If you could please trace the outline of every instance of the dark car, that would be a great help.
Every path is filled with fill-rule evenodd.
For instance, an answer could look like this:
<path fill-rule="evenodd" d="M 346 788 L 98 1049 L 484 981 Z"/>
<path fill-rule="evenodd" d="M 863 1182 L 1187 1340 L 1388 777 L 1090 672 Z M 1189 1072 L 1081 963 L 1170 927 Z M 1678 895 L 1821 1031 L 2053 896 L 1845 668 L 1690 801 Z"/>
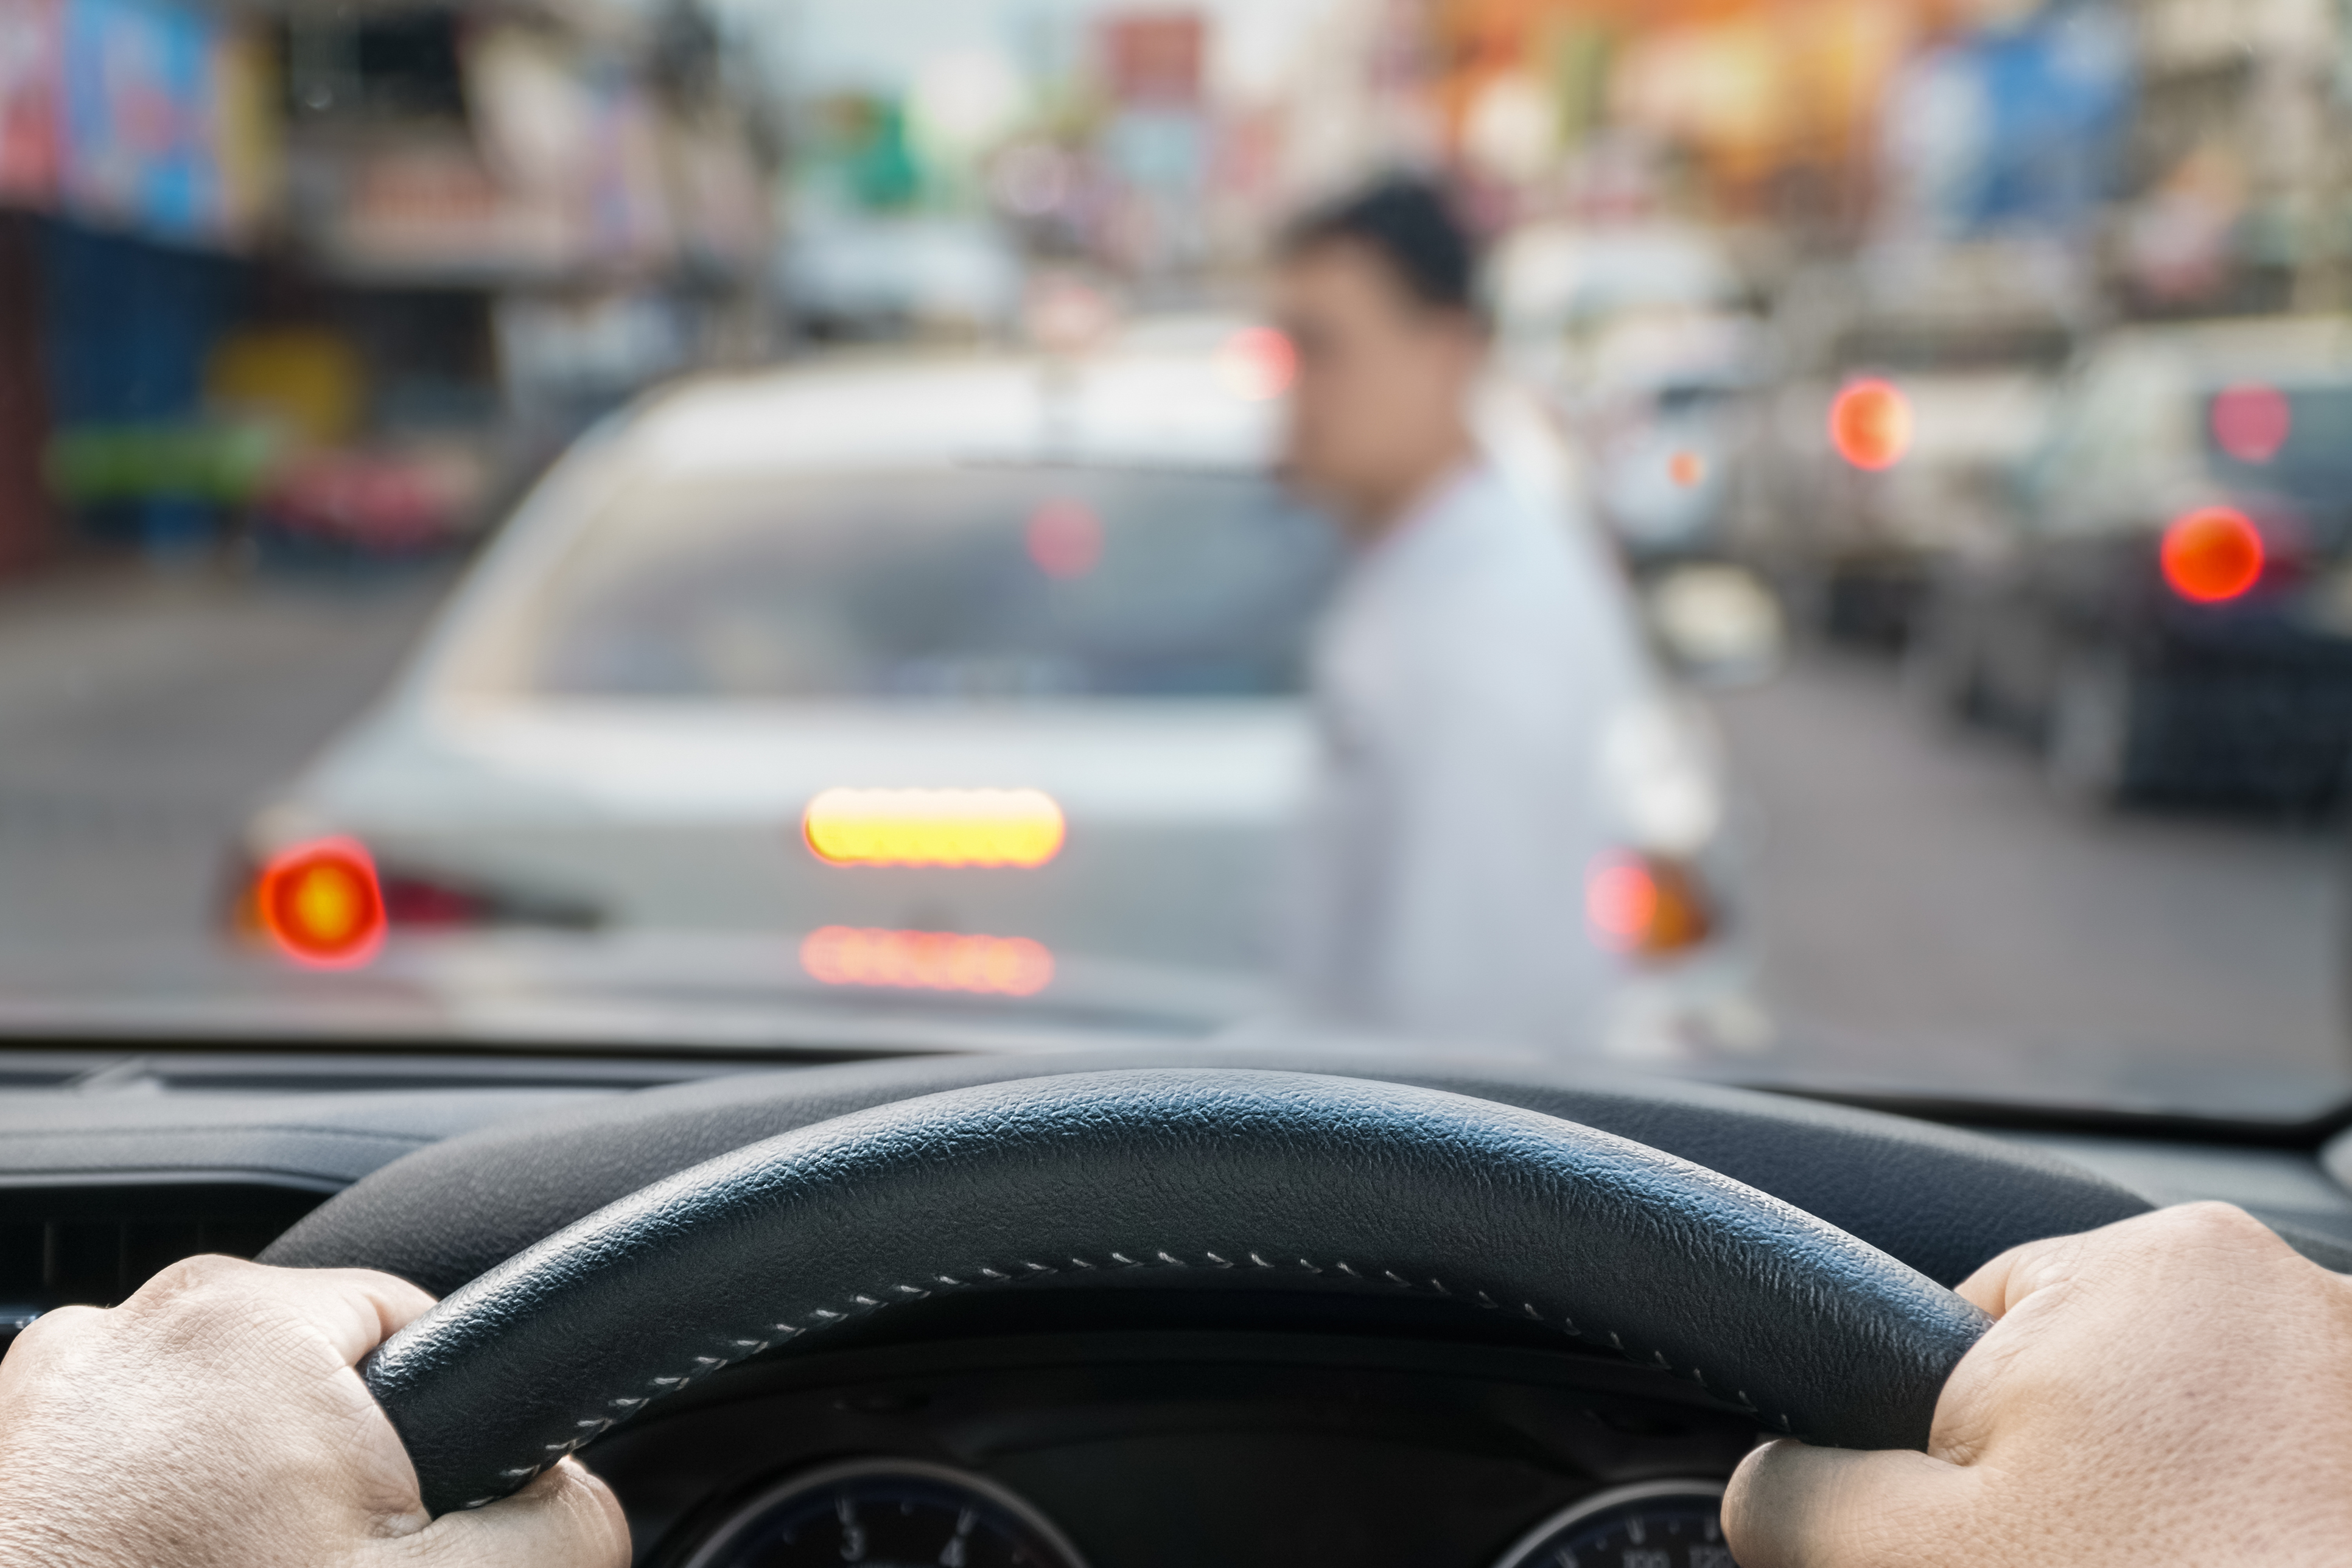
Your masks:
<path fill-rule="evenodd" d="M 2040 738 L 2054 785 L 2099 803 L 2157 796 L 2317 804 L 2342 787 L 2352 737 L 2352 322 L 2306 318 L 2142 328 L 2110 336 L 2070 376 L 2042 447 L 2019 475 L 2017 524 L 2005 539 L 1954 564 L 1939 584 L 1916 671 L 1927 692 L 1962 713 L 2014 726 Z"/>

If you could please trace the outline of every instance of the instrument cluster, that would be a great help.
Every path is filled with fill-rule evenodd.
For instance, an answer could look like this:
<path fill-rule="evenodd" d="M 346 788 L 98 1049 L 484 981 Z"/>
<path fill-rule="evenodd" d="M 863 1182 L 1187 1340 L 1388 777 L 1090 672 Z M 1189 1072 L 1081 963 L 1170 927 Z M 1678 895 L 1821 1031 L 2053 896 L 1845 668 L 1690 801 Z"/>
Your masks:
<path fill-rule="evenodd" d="M 1080 1552 L 1043 1513 L 1004 1486 L 975 1474 L 925 1462 L 877 1459 L 830 1464 L 785 1479 L 757 1495 L 718 1523 L 685 1560 L 685 1568 L 825 1568 L 847 1563 L 879 1568 L 1089 1568 Z M 1721 1532 L 1721 1481 L 1688 1479 L 1604 1488 L 1542 1520 L 1492 1563 L 1498 1568 L 1738 1568 Z"/>

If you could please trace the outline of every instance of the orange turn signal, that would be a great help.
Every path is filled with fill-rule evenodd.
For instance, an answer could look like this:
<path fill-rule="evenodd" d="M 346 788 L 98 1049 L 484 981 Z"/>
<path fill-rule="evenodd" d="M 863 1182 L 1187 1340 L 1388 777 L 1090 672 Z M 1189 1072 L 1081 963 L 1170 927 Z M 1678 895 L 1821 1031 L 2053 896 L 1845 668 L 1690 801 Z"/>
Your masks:
<path fill-rule="evenodd" d="M 1033 939 L 827 926 L 809 934 L 801 946 L 803 971 L 821 984 L 966 992 L 1025 996 L 1037 993 L 1052 981 L 1055 962 L 1049 950 Z"/>
<path fill-rule="evenodd" d="M 1702 944 L 1713 932 L 1714 922 L 1698 879 L 1691 870 L 1671 860 L 1637 854 L 1613 854 L 1600 858 L 1587 875 L 1586 912 L 1596 941 L 1612 951 L 1637 957 L 1666 957 Z"/>
<path fill-rule="evenodd" d="M 258 925 L 285 956 L 311 968 L 355 968 L 372 962 L 383 945 L 388 922 L 373 857 L 357 840 L 338 837 L 299 844 L 272 856 L 256 877 L 251 908 Z"/>
<path fill-rule="evenodd" d="M 836 788 L 819 793 L 805 808 L 803 826 L 804 841 L 821 860 L 843 866 L 1040 867 L 1056 857 L 1066 836 L 1065 816 L 1053 798 L 1038 790 L 872 790 Z"/>

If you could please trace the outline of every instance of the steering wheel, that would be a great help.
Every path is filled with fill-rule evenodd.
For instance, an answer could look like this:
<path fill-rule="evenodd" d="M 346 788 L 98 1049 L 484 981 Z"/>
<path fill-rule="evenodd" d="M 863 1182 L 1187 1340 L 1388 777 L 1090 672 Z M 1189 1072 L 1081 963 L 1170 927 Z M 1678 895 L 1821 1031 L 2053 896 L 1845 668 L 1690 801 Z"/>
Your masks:
<path fill-rule="evenodd" d="M 820 1121 L 678 1170 L 541 1238 L 460 1287 L 365 1362 L 362 1374 L 406 1445 L 434 1512 L 486 1504 L 666 1394 L 745 1358 L 803 1342 L 830 1327 L 942 1293 L 1185 1282 L 1234 1289 L 1372 1291 L 1438 1299 L 1549 1325 L 1575 1341 L 1696 1383 L 1768 1427 L 1837 1447 L 1921 1447 L 1945 1378 L 1989 1324 L 1983 1314 L 1908 1264 L 1785 1201 L 1655 1147 L 1521 1107 L 1416 1084 L 1213 1065 L 1083 1071 L 946 1089 Z M 267 1262 L 383 1262 L 384 1247 L 352 1247 L 349 1219 L 394 1166 L 328 1204 L 265 1256 Z M 2076 1207 L 2145 1206 L 2086 1177 Z"/>

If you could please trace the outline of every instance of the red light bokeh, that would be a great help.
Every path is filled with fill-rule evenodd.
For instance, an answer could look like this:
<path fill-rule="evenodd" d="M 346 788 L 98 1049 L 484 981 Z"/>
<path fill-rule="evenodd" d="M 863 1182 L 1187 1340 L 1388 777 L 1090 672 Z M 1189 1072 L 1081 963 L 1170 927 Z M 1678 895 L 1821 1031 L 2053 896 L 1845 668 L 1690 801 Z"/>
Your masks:
<path fill-rule="evenodd" d="M 2246 384 L 2227 388 L 2213 398 L 2210 411 L 2210 428 L 2217 443 L 2231 458 L 2256 466 L 2269 462 L 2285 444 L 2292 431 L 2293 413 L 2288 398 L 2275 387 L 2256 384 Z"/>
<path fill-rule="evenodd" d="M 382 891 L 372 856 L 356 839 L 338 837 L 296 845 L 270 858 L 256 879 L 253 907 L 259 924 L 283 955 L 310 968 L 354 969 L 371 962 L 382 948 L 388 924 Z"/>
<path fill-rule="evenodd" d="M 1057 580 L 1071 580 L 1087 575 L 1097 565 L 1105 544 L 1102 521 L 1091 509 L 1076 500 L 1055 500 L 1041 505 L 1029 520 L 1024 536 L 1028 556 L 1043 574 Z"/>
<path fill-rule="evenodd" d="M 1256 327 L 1235 331 L 1221 347 L 1216 357 L 1219 377 L 1230 394 L 1249 401 L 1265 401 L 1287 392 L 1297 374 L 1296 351 L 1286 336 L 1272 328 Z"/>
<path fill-rule="evenodd" d="M 827 926 L 809 934 L 801 946 L 801 963 L 810 977 L 826 984 L 953 991 L 1026 996 L 1043 990 L 1054 977 L 1052 952 L 1034 940 L 956 933 Z"/>
<path fill-rule="evenodd" d="M 2220 603 L 2237 598 L 2252 589 L 2262 576 L 2267 552 L 2260 531 L 2242 512 L 2216 506 L 2189 513 L 2173 522 L 2163 536 L 2159 562 L 2167 583 L 2178 595 L 2195 603 Z"/>
<path fill-rule="evenodd" d="M 1865 379 L 1848 384 L 1834 398 L 1829 415 L 1829 436 L 1839 456 L 1853 467 L 1867 471 L 1882 471 L 1896 465 L 1910 448 L 1914 433 L 1914 414 L 1908 398 L 1895 384 L 1880 379 Z"/>
<path fill-rule="evenodd" d="M 1658 915 L 1660 893 L 1655 880 L 1643 861 L 1632 857 L 1609 857 L 1594 866 L 1588 876 L 1586 890 L 1587 916 L 1599 941 L 1612 951 L 1630 952 L 1642 948 Z"/>

